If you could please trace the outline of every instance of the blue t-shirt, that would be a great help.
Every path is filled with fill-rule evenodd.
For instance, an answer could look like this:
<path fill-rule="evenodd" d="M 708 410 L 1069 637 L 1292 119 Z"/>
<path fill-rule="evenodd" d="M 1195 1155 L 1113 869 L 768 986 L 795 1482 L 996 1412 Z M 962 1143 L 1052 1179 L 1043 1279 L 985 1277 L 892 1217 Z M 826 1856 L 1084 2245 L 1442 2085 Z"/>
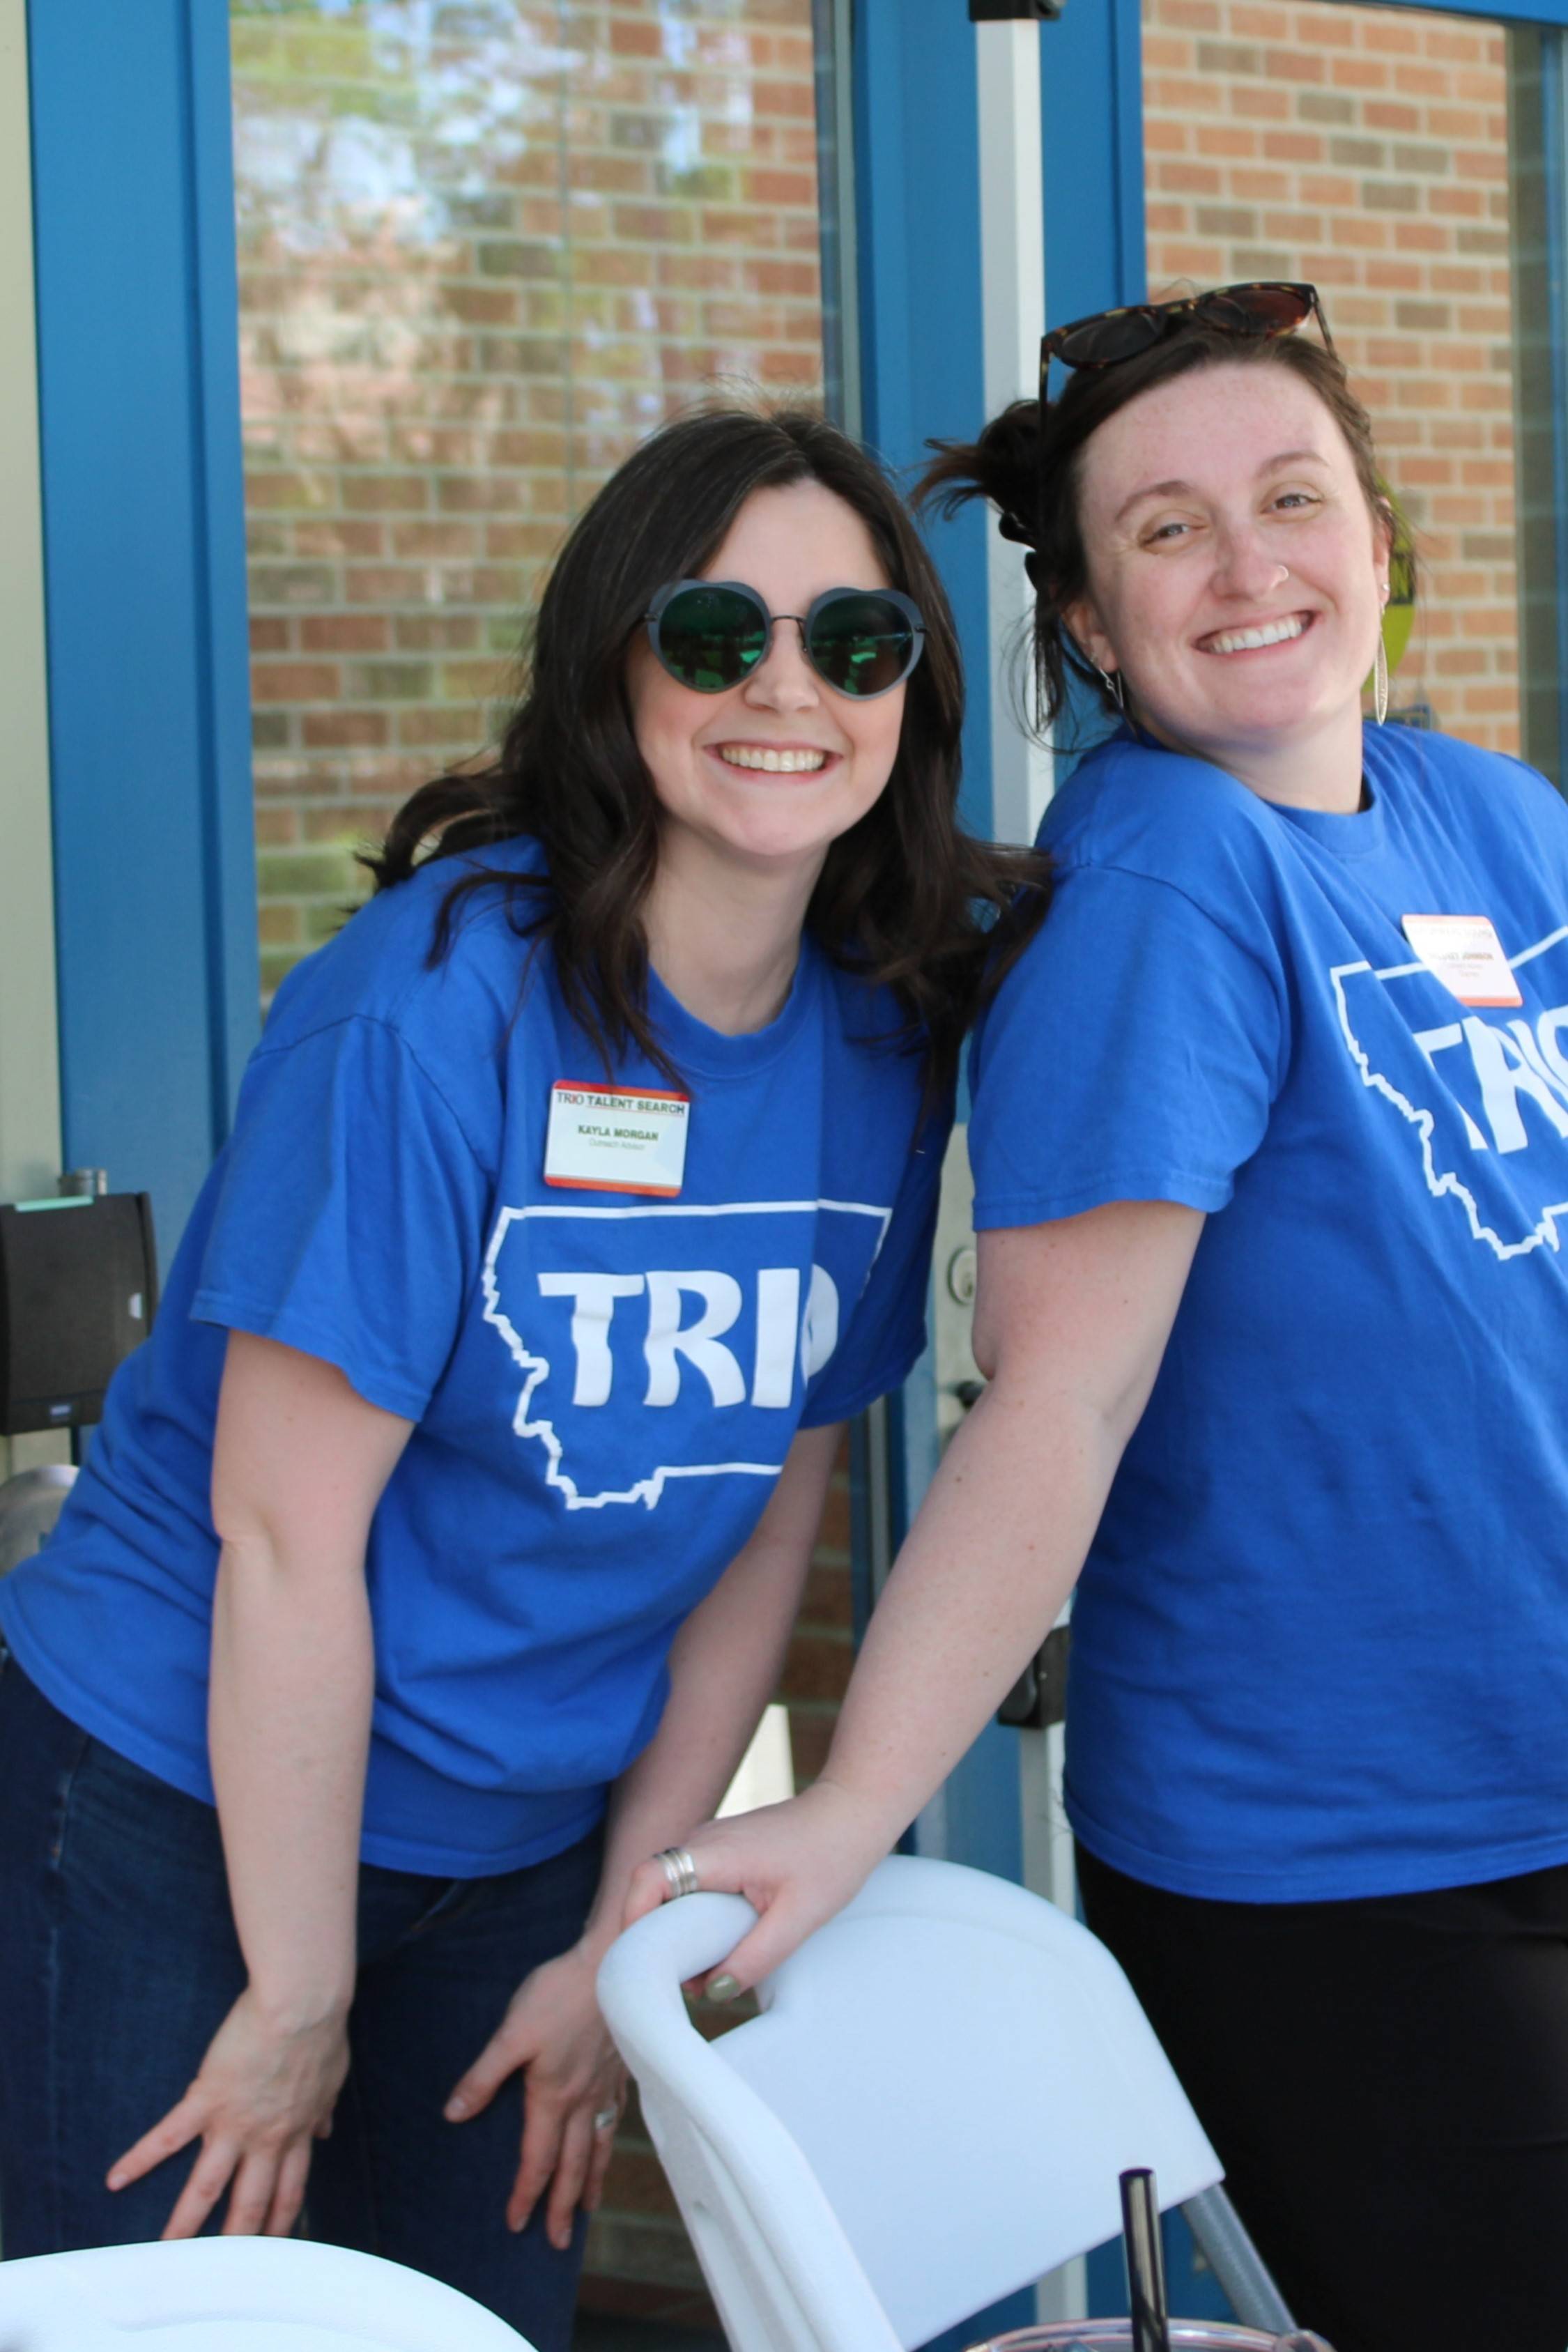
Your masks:
<path fill-rule="evenodd" d="M 1335 1899 L 1479 1882 L 1568 1860 L 1568 808 L 1531 771 L 1456 740 L 1391 727 L 1366 735 L 1367 806 L 1349 816 L 1271 806 L 1215 768 L 1121 736 L 1084 764 L 1050 810 L 1042 835 L 1058 863 L 1058 896 L 1040 932 L 1005 984 L 977 1046 L 971 1145 L 981 1228 L 1027 1226 L 1118 1200 L 1173 1200 L 1209 1213 L 1151 1401 L 1121 1461 L 1076 1599 L 1068 1716 L 1068 1804 L 1078 1834 L 1112 1867 L 1173 1892 L 1240 1900 Z M 1524 1000 L 1520 1007 L 1467 1006 L 1418 961 L 1400 921 L 1423 913 L 1489 916 Z"/>
<path fill-rule="evenodd" d="M 427 968 L 435 907 L 462 868 L 447 859 L 375 899 L 286 981 L 243 1083 L 235 1129 L 192 1214 L 152 1338 L 117 1373 L 89 1459 L 48 1547 L 5 1582 L 0 1622 L 25 1672 L 80 1726 L 177 1788 L 211 1800 L 204 1721 L 216 1542 L 208 1503 L 214 1416 L 227 1328 L 267 1336 L 338 1365 L 363 1398 L 417 1424 L 375 1511 L 366 1562 L 375 1634 L 376 1681 L 363 1853 L 374 1864 L 441 1874 L 482 1875 L 544 1857 L 584 1834 L 659 1719 L 672 1634 L 753 1531 L 796 1430 L 848 1417 L 902 1379 L 922 1346 L 926 1273 L 945 1123 L 921 1120 L 921 1063 L 886 1043 L 900 1023 L 889 999 L 836 970 L 807 940 L 785 1008 L 764 1030 L 730 1037 L 698 1023 L 652 978 L 649 1012 L 692 1097 L 683 1181 L 676 1199 L 545 1183 L 545 1129 L 555 1082 L 605 1083 L 602 1067 L 564 1010 L 549 952 L 529 957 L 494 888 L 468 899 L 447 959 Z M 616 1085 L 668 1089 L 668 1081 L 634 1052 L 615 1071 Z M 538 852 L 514 841 L 484 862 L 534 871 Z"/>

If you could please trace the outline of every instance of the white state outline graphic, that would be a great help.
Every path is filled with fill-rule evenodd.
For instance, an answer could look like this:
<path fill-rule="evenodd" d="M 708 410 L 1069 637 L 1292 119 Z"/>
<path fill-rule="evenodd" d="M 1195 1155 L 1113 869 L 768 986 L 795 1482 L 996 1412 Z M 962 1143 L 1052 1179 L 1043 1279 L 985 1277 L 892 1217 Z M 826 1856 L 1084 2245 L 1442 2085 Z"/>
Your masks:
<path fill-rule="evenodd" d="M 542 1442 L 547 1458 L 546 1485 L 561 1491 L 567 1509 L 598 1508 L 607 1504 L 643 1504 L 651 1511 L 670 1478 L 738 1475 L 777 1478 L 784 1465 L 733 1462 L 684 1465 L 659 1465 L 626 1490 L 584 1496 L 561 1465 L 563 1449 L 551 1421 L 527 1419 L 532 1394 L 552 1369 L 548 1359 L 533 1353 L 500 1307 L 495 1264 L 510 1224 L 541 1218 L 594 1221 L 811 1213 L 824 1210 L 874 1217 L 880 1225 L 867 1277 L 879 1255 L 892 1220 L 892 1207 L 818 1199 L 804 1201 L 717 1203 L 658 1203 L 625 1207 L 574 1207 L 543 1202 L 501 1209 L 486 1254 L 482 1274 L 485 1320 L 497 1328 L 526 1377 L 511 1423 L 515 1435 Z"/>
<path fill-rule="evenodd" d="M 1501 1262 L 1522 1257 L 1544 1244 L 1560 1252 L 1562 1244 L 1555 1220 L 1568 1213 L 1568 1202 L 1546 1204 L 1535 1227 L 1521 1241 L 1508 1244 L 1482 1220 L 1475 1197 L 1455 1172 L 1440 1173 L 1436 1167 L 1431 1145 L 1436 1117 L 1430 1109 L 1417 1108 L 1380 1073 L 1375 1072 L 1351 1024 L 1343 980 L 1364 971 L 1382 982 L 1431 971 L 1422 960 L 1376 970 L 1364 959 L 1331 968 L 1342 1033 L 1366 1087 L 1383 1094 L 1420 1133 L 1423 1167 L 1428 1191 L 1435 1199 L 1447 1194 L 1462 1202 L 1473 1237 L 1487 1244 Z M 1568 923 L 1507 960 L 1510 970 L 1526 963 L 1568 938 Z"/>

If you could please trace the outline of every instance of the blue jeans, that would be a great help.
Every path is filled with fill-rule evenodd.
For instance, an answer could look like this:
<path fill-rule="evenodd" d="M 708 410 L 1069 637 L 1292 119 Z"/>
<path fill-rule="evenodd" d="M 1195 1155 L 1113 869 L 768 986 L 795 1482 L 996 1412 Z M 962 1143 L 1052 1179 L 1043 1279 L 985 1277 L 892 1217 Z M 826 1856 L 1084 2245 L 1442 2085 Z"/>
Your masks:
<path fill-rule="evenodd" d="M 215 1813 L 90 1738 L 47 1702 L 0 1643 L 0 2230 L 7 2257 L 157 2238 L 197 2151 L 190 2148 L 116 2195 L 103 2186 L 108 2166 L 174 2104 L 196 2072 L 207 2042 L 245 1984 Z M 521 2115 L 516 2086 L 507 2085 L 481 2116 L 454 2126 L 440 2113 L 451 2087 L 492 2033 L 521 1978 L 576 1940 L 595 1893 L 601 1840 L 597 1833 L 557 1857 L 497 1876 L 460 1881 L 361 1866 L 358 1978 L 350 2022 L 352 2062 L 330 2138 L 314 2149 L 305 2221 L 311 2237 L 386 2256 L 449 2283 L 506 2319 L 543 2352 L 566 2352 L 582 2252 L 583 2217 L 568 2253 L 548 2245 L 538 2211 L 520 2235 L 507 2231 L 503 2208 L 517 2160 Z"/>

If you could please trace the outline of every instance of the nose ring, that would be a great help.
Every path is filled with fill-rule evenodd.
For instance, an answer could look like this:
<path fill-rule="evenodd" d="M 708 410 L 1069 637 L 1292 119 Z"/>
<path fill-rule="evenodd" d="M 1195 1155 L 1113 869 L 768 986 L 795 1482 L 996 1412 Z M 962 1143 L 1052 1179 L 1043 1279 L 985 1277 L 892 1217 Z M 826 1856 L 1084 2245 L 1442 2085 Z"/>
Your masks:
<path fill-rule="evenodd" d="M 1289 567 L 1280 564 L 1279 568 L 1279 577 L 1277 584 L 1282 584 L 1291 577 Z"/>

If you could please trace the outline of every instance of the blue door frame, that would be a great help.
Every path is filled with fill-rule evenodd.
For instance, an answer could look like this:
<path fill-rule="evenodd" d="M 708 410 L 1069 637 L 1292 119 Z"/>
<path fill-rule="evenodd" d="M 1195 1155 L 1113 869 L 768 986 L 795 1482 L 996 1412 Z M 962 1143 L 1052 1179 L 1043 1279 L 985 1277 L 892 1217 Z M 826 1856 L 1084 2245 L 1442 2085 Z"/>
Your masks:
<path fill-rule="evenodd" d="M 166 1256 L 227 1124 L 239 1069 L 256 1033 L 258 992 L 227 32 L 224 0 L 30 0 L 28 17 L 63 1125 L 67 1165 L 103 1165 L 115 1190 L 150 1190 Z"/>

